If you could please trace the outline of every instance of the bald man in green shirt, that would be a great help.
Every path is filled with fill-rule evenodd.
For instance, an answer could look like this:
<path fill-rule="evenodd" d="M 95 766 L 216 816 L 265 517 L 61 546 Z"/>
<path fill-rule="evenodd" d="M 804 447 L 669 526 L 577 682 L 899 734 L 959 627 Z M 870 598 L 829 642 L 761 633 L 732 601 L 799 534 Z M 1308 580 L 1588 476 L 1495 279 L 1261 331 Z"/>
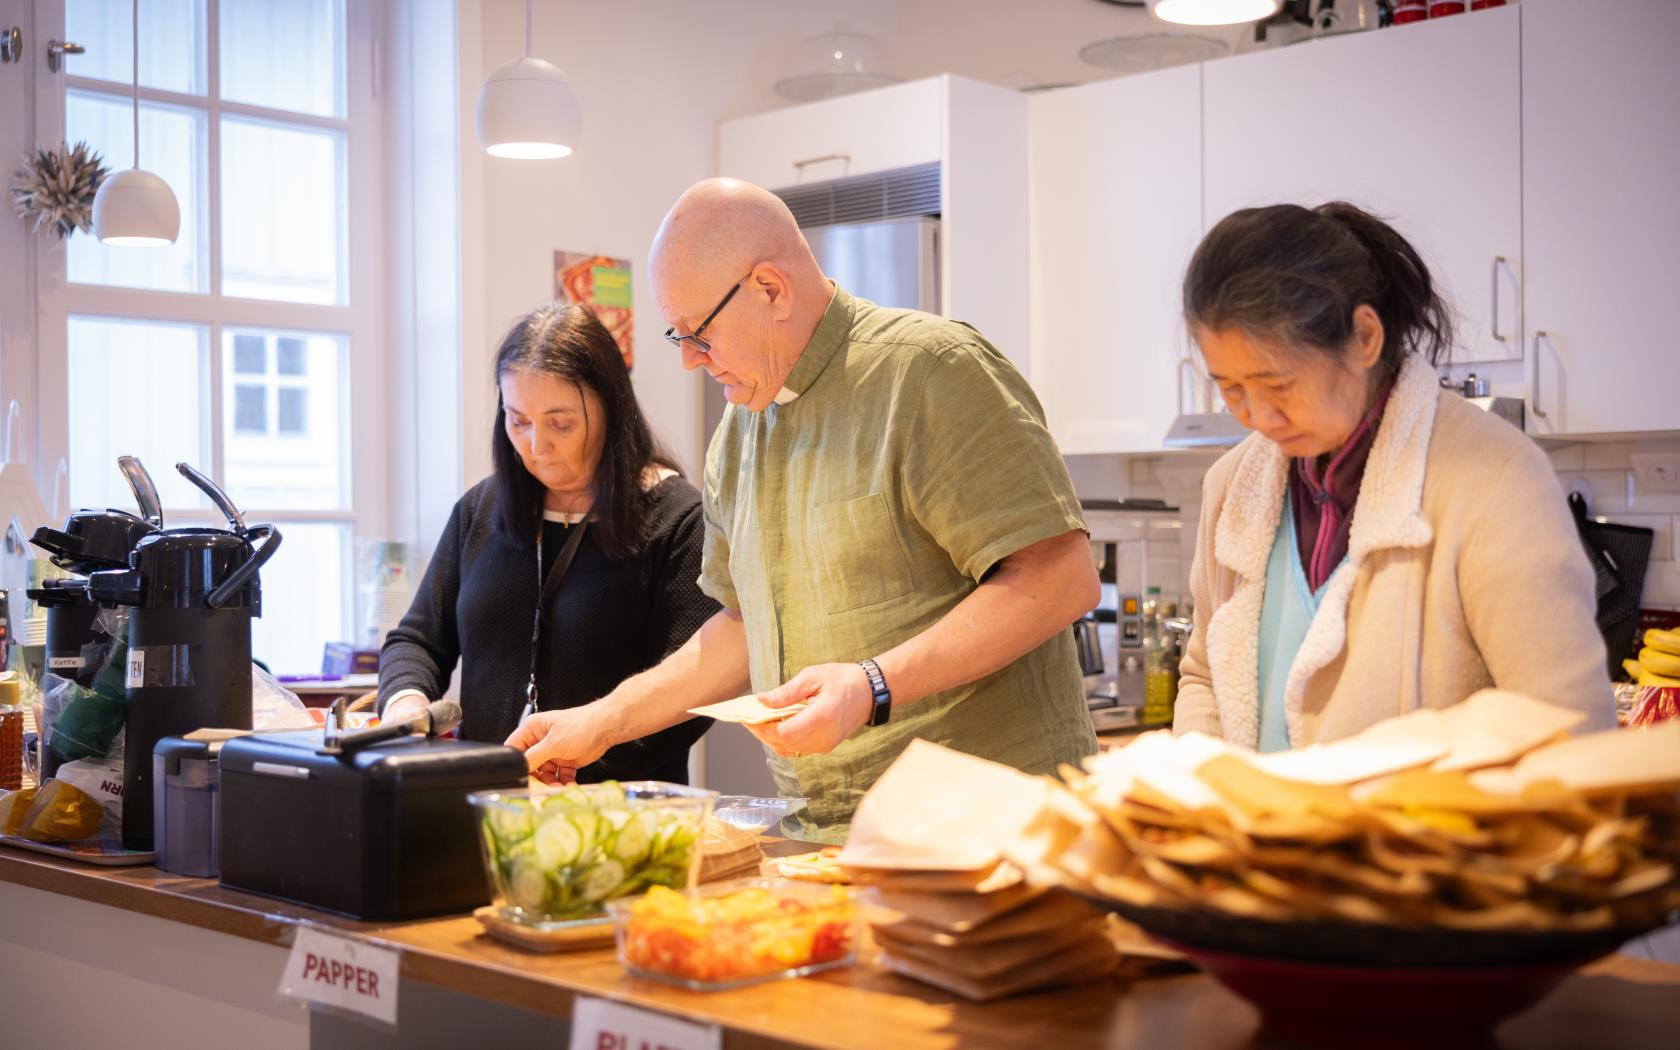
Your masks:
<path fill-rule="evenodd" d="M 563 780 L 611 747 L 684 719 L 689 708 L 754 691 L 771 707 L 807 702 L 802 711 L 778 723 L 755 728 L 782 794 L 812 799 L 803 834 L 814 841 L 841 842 L 859 799 L 912 738 L 921 737 L 1039 774 L 1096 751 L 1069 624 L 1097 604 L 1099 589 L 1076 496 L 1031 388 L 1002 355 L 967 325 L 916 311 L 886 309 L 849 295 L 823 274 L 788 209 L 773 194 L 743 182 L 720 179 L 699 183 L 681 197 L 663 221 L 650 254 L 655 300 L 685 363 L 723 385 L 729 405 L 708 449 L 703 487 L 706 533 L 701 588 L 724 605 L 683 648 L 591 705 L 535 715 L 510 737 L 540 777 Z"/>

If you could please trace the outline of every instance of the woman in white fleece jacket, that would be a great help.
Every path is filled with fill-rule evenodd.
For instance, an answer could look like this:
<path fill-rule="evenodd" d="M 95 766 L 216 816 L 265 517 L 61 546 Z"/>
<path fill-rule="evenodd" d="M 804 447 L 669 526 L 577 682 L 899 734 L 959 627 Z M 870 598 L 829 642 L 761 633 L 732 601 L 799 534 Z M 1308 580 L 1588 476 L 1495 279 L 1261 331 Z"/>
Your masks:
<path fill-rule="evenodd" d="M 1456 703 L 1483 687 L 1498 686 L 1587 712 L 1586 729 L 1615 724 L 1604 644 L 1594 624 L 1594 578 L 1545 455 L 1518 430 L 1440 388 L 1433 369 L 1451 346 L 1451 319 L 1416 251 L 1392 227 L 1351 205 L 1335 202 L 1314 209 L 1285 205 L 1239 211 L 1222 220 L 1199 245 L 1183 283 L 1186 320 L 1232 413 L 1254 432 L 1207 474 L 1191 583 L 1196 619 L 1182 665 L 1174 729 L 1202 731 L 1250 748 L 1277 750 L 1345 737 L 1387 717 Z"/>

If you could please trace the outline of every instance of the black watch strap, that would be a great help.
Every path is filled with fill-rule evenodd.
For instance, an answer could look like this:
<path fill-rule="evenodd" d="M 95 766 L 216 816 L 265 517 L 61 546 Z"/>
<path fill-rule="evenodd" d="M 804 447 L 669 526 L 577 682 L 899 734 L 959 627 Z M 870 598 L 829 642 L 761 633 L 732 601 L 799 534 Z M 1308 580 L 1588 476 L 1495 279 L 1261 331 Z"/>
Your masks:
<path fill-rule="evenodd" d="M 884 677 L 875 660 L 867 657 L 858 664 L 865 672 L 868 678 L 872 695 L 872 707 L 867 726 L 882 726 L 890 720 L 892 701 L 891 694 Z"/>

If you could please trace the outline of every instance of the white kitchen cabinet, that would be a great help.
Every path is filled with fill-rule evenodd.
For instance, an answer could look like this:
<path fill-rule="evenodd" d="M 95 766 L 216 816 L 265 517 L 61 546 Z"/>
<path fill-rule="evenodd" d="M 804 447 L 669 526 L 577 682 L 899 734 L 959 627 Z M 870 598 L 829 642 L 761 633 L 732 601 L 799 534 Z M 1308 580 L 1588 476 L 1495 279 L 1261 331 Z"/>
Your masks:
<path fill-rule="evenodd" d="M 1530 350 L 1527 425 L 1530 433 L 1582 435 L 1680 429 L 1680 354 L 1663 319 L 1680 279 L 1680 195 L 1675 188 L 1680 159 L 1680 5 L 1673 0 L 1624 0 L 1611 11 L 1561 0 L 1524 0 L 1522 14 L 1523 192 L 1527 324 Z"/>
<path fill-rule="evenodd" d="M 1530 2 L 1429 23 L 1338 37 L 1206 63 L 1203 82 L 1204 200 L 1207 225 L 1242 207 L 1284 202 L 1312 205 L 1331 199 L 1345 199 L 1391 221 L 1417 248 L 1458 315 L 1458 362 L 1520 360 L 1523 346 L 1519 275 L 1523 248 L 1521 99 L 1519 22 Z M 1618 11 L 1595 15 L 1620 42 L 1673 49 L 1675 38 L 1650 32 Z M 1572 74 L 1568 58 L 1552 71 L 1560 91 L 1594 92 L 1590 79 Z"/>
<path fill-rule="evenodd" d="M 719 174 L 776 189 L 940 161 L 945 124 L 945 78 L 935 77 L 791 107 L 723 122 L 719 127 Z"/>
<path fill-rule="evenodd" d="M 1186 66 L 1046 93 L 1030 98 L 1028 207 L 1032 375 L 1056 440 L 1065 454 L 1157 452 L 1175 415 L 1204 408 L 1203 385 L 1191 366 L 1180 308 L 1180 279 L 1202 232 L 1199 66 Z"/>
<path fill-rule="evenodd" d="M 950 75 L 940 76 L 728 121 L 719 125 L 719 174 L 743 179 L 774 190 L 931 163 L 940 164 L 940 312 L 973 325 L 1031 379 L 1028 354 L 1027 97 L 1017 91 Z"/>

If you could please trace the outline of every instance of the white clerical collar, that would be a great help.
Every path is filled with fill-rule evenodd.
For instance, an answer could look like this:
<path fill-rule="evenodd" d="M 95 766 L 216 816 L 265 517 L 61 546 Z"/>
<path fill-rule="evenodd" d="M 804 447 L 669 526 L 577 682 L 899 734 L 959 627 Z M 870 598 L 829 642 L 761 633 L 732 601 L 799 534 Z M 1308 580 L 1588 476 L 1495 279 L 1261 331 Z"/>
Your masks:
<path fill-rule="evenodd" d="M 797 399 L 800 395 L 799 393 L 791 390 L 784 386 L 777 393 L 774 398 L 774 402 L 779 405 L 785 405 L 790 403 Z"/>

